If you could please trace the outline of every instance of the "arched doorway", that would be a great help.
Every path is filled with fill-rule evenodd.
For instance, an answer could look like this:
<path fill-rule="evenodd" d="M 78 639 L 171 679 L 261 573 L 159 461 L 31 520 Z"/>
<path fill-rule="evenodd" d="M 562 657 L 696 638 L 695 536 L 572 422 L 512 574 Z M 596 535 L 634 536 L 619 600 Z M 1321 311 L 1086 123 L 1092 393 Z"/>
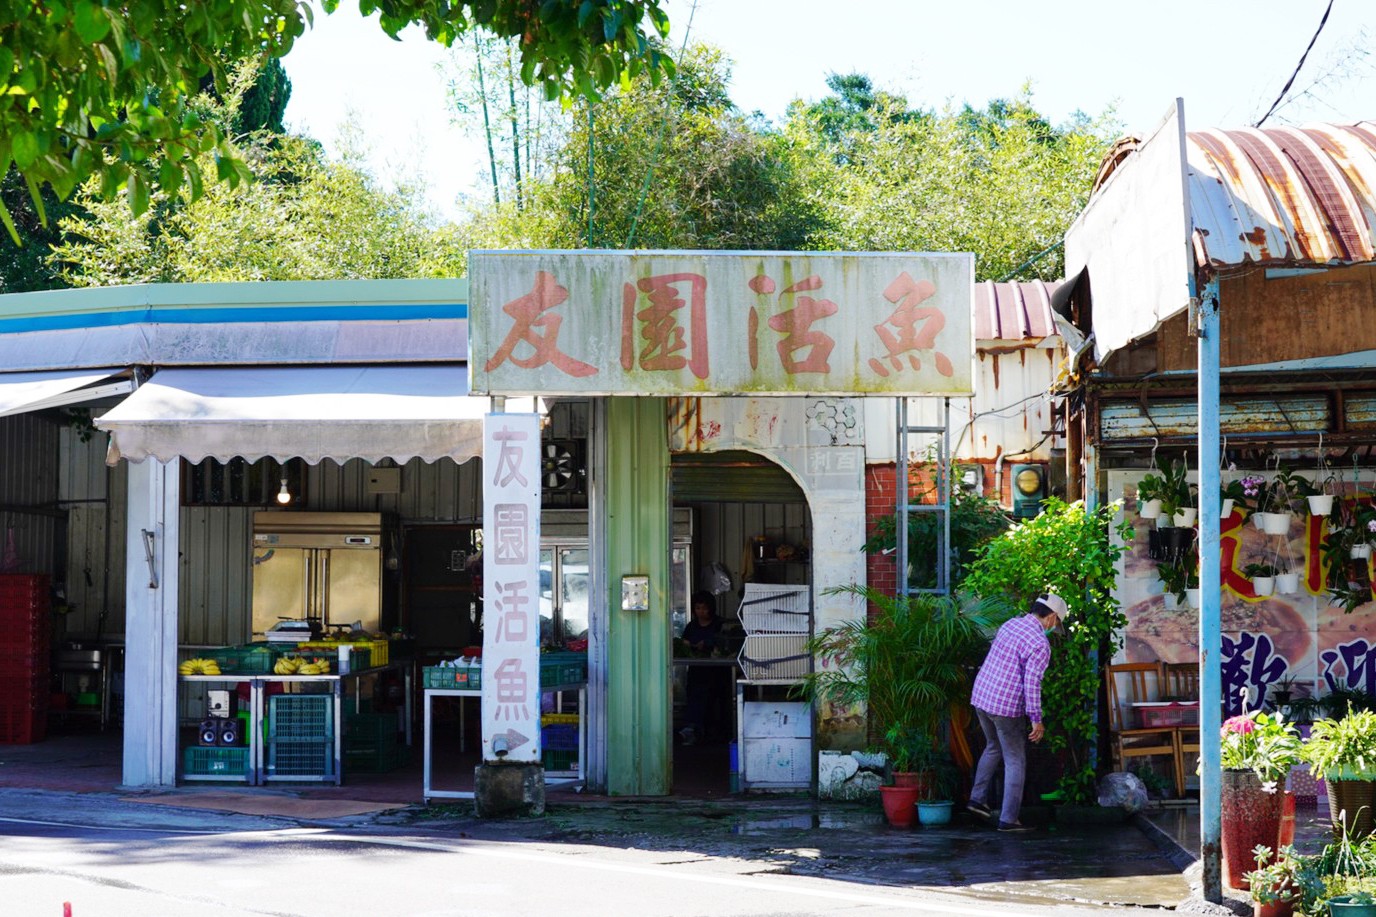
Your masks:
<path fill-rule="evenodd" d="M 732 769 L 736 727 L 735 687 L 741 673 L 734 663 L 746 638 L 740 622 L 741 602 L 747 583 L 811 586 L 812 515 L 806 495 L 789 471 L 764 455 L 741 449 L 718 452 L 675 454 L 671 463 L 671 497 L 676 512 L 689 511 L 692 519 L 692 541 L 683 558 L 676 557 L 671 631 L 676 643 L 670 675 L 673 710 L 672 792 L 677 795 L 718 796 L 733 791 Z M 723 627 L 710 656 L 687 646 L 679 639 L 691 619 L 693 596 L 709 593 Z"/>

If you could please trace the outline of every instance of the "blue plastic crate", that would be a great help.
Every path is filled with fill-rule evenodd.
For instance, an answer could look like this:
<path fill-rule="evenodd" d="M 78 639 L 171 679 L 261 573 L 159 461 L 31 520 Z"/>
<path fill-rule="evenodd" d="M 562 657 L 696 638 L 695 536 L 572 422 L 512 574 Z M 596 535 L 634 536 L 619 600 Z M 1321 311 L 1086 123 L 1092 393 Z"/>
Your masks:
<path fill-rule="evenodd" d="M 550 724 L 542 727 L 541 732 L 542 750 L 576 751 L 578 747 L 578 736 L 579 728 L 577 724 Z"/>

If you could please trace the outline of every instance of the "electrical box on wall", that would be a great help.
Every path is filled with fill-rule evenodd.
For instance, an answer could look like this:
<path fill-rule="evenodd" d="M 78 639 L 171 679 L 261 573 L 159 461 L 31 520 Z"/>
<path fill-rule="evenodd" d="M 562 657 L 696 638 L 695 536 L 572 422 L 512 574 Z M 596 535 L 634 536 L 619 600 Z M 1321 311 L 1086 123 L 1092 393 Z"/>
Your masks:
<path fill-rule="evenodd" d="M 983 494 L 983 466 L 975 464 L 973 465 L 956 465 L 953 469 L 952 480 L 955 487 L 968 492 L 979 494 Z"/>
<path fill-rule="evenodd" d="M 401 468 L 397 467 L 371 468 L 367 474 L 366 493 L 371 495 L 382 494 L 397 494 L 401 492 Z"/>
<path fill-rule="evenodd" d="M 1044 464 L 1013 464 L 1011 471 L 1011 488 L 1012 514 L 1014 518 L 1023 519 L 1037 516 L 1041 511 L 1043 502 L 1048 495 L 1048 467 Z"/>

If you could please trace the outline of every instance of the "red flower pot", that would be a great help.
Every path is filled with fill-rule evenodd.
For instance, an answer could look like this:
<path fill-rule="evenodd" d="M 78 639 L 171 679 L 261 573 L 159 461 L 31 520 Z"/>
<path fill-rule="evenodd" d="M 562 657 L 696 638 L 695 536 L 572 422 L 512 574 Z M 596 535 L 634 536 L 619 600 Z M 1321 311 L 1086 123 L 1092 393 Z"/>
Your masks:
<path fill-rule="evenodd" d="M 1284 799 L 1283 791 L 1267 792 L 1263 790 L 1260 779 L 1251 771 L 1223 770 L 1222 775 L 1222 845 L 1224 882 L 1231 888 L 1247 889 L 1245 874 L 1257 867 L 1252 851 L 1256 846 L 1263 845 L 1275 850 L 1278 845 Z"/>
<path fill-rule="evenodd" d="M 885 815 L 890 825 L 897 827 L 910 827 L 915 823 L 916 817 L 915 807 L 920 794 L 916 787 L 898 786 L 881 786 L 880 789 Z"/>

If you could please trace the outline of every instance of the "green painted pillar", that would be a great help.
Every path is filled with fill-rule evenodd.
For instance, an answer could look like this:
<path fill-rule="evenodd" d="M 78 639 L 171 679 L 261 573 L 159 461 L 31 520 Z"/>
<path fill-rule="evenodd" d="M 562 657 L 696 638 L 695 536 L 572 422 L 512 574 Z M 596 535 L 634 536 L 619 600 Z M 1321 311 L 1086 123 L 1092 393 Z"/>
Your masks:
<path fill-rule="evenodd" d="M 670 569 L 669 460 L 665 401 L 657 397 L 615 397 L 607 399 L 606 424 L 607 461 L 606 466 L 607 549 L 609 602 L 607 726 L 607 788 L 610 795 L 668 795 L 671 787 L 671 699 L 669 687 L 670 643 Z M 624 575 L 648 575 L 650 583 L 650 610 L 643 612 L 621 611 L 621 580 Z"/>

